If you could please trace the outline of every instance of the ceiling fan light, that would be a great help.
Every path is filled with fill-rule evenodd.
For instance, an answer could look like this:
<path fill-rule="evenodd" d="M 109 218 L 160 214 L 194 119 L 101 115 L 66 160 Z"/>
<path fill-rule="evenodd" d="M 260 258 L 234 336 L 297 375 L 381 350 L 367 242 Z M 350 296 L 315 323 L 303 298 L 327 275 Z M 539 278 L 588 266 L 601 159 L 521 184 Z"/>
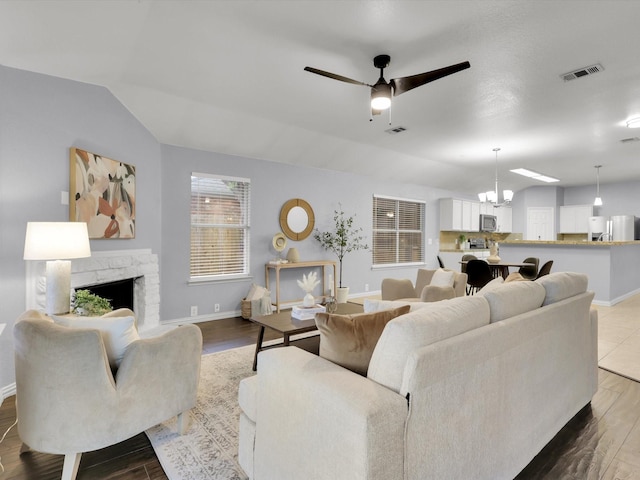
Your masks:
<path fill-rule="evenodd" d="M 640 128 L 640 117 L 635 117 L 637 118 L 633 118 L 627 121 L 626 124 L 628 128 Z"/>
<path fill-rule="evenodd" d="M 384 83 L 379 83 L 371 88 L 371 108 L 375 110 L 384 110 L 388 109 L 391 105 L 391 85 Z"/>

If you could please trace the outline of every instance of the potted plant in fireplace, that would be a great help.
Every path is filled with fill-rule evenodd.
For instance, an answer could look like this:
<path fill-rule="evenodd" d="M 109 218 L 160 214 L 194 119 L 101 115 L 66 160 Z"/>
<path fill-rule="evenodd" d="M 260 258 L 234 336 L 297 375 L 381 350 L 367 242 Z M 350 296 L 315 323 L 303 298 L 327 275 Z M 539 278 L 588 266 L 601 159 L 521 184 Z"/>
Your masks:
<path fill-rule="evenodd" d="M 322 248 L 333 253 L 337 256 L 339 264 L 338 288 L 336 295 L 338 303 L 346 303 L 349 291 L 349 287 L 343 287 L 342 281 L 343 267 L 343 260 L 346 254 L 354 251 L 369 248 L 362 233 L 362 228 L 354 226 L 354 216 L 346 216 L 342 209 L 341 205 L 339 205 L 340 209 L 334 211 L 334 215 L 333 219 L 334 225 L 333 229 L 325 231 L 314 230 L 314 239 L 318 241 Z"/>

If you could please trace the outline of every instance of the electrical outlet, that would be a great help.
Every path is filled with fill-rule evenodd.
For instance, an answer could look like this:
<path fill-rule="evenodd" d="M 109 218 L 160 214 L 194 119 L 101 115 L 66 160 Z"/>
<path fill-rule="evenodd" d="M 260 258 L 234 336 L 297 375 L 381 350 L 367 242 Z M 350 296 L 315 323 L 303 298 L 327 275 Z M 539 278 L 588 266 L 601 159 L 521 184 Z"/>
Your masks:
<path fill-rule="evenodd" d="M 369 290 L 369 284 L 365 284 L 365 292 L 368 292 Z"/>
<path fill-rule="evenodd" d="M 220 310 L 220 304 L 215 304 L 214 306 L 214 310 L 215 312 L 219 312 Z"/>
<path fill-rule="evenodd" d="M 198 315 L 198 307 L 196 306 L 191 306 L 190 311 L 190 315 L 193 317 Z"/>

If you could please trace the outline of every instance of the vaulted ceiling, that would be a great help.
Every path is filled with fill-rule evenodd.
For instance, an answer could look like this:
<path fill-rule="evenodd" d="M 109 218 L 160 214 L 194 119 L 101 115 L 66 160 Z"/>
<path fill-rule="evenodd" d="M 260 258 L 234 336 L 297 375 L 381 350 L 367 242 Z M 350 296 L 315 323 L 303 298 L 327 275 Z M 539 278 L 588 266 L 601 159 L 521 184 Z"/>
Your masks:
<path fill-rule="evenodd" d="M 601 165 L 601 183 L 640 179 L 640 141 L 620 141 L 640 136 L 640 130 L 627 129 L 625 121 L 640 114 L 639 1 L 600 1 L 497 1 L 489 0 L 373 1 L 176 1 L 168 0 L 110 1 L 5 1 L 0 2 L 0 64 L 107 87 L 162 143 L 302 165 L 360 173 L 474 194 L 493 188 L 495 163 L 493 147 L 501 147 L 498 157 L 500 188 L 520 189 L 541 184 L 508 171 L 522 166 L 561 179 L 560 186 L 595 184 L 595 165 Z M 432 70 L 468 60 L 471 68 L 394 97 L 390 117 L 385 113 L 370 120 L 369 88 L 340 82 L 303 71 L 306 65 L 374 84 L 379 75 L 371 60 L 378 54 L 390 54 L 391 62 L 385 73 L 386 80 Z M 562 74 L 599 63 L 603 71 L 565 82 Z M 388 134 L 388 128 L 405 126 L 403 133 Z"/>

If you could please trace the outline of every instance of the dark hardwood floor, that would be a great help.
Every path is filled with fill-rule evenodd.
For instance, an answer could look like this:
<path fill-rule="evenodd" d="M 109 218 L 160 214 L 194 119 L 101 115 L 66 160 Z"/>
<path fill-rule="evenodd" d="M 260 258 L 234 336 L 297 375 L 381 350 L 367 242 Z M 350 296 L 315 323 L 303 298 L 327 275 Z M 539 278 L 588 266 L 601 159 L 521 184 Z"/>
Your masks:
<path fill-rule="evenodd" d="M 534 479 L 567 479 L 640 480 L 640 384 L 603 370 L 599 370 L 599 388 L 590 405 L 573 418 L 543 450 L 518 476 L 517 480 Z M 111 447 L 83 454 L 77 479 L 159 480 L 167 478 L 163 471 L 145 434 L 141 434 Z M 6 472 L 0 474 L 0 479 L 59 480 L 62 468 L 62 456 L 31 452 L 19 455 L 21 445 L 15 426 L 0 445 L 0 458 Z M 240 317 L 198 324 L 203 333 L 205 354 L 255 343 L 259 328 Z M 8 397 L 0 407 L 0 437 L 15 420 L 15 397 Z M 278 338 L 276 334 L 267 330 L 265 340 Z"/>

